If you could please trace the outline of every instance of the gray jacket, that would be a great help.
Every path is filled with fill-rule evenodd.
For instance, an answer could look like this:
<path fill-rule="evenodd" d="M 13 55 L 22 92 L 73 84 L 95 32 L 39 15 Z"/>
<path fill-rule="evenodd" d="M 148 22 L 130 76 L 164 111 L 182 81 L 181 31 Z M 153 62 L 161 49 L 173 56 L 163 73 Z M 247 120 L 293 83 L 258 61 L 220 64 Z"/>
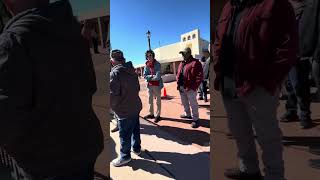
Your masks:
<path fill-rule="evenodd" d="M 89 47 L 81 34 L 80 24 L 74 18 L 71 7 L 68 1 L 62 0 L 45 7 L 28 10 L 17 15 L 9 21 L 0 37 L 0 146 L 4 147 L 15 158 L 19 165 L 31 175 L 53 175 L 67 173 L 75 169 L 81 168 L 82 162 L 94 162 L 103 148 L 103 136 L 99 121 L 92 108 L 92 97 L 96 90 L 96 80 Z"/>
<path fill-rule="evenodd" d="M 137 74 L 136 75 L 135 70 L 131 62 L 128 62 L 124 64 L 117 65 L 113 67 L 110 73 L 110 101 L 111 107 L 120 120 L 124 118 L 129 118 L 133 116 L 139 115 L 139 114 L 142 109 L 142 104 L 141 100 L 139 96 L 140 86 Z"/>

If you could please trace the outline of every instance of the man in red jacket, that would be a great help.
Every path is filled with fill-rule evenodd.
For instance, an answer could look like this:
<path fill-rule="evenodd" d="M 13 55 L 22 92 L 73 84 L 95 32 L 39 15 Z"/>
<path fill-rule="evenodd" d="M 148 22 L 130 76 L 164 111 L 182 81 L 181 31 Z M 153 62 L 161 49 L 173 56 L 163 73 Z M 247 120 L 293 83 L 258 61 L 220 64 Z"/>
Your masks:
<path fill-rule="evenodd" d="M 203 80 L 203 69 L 201 64 L 200 61 L 192 57 L 191 49 L 187 47 L 182 51 L 180 52 L 185 60 L 180 63 L 176 79 L 177 79 L 178 89 L 180 93 L 182 103 L 184 107 L 185 114 L 181 115 L 181 118 L 192 119 L 193 119 L 192 126 L 194 128 L 198 128 L 199 126 L 199 117 L 197 97 L 197 90 Z M 192 110 L 192 117 L 191 115 L 190 106 Z"/>
<path fill-rule="evenodd" d="M 225 5 L 217 25 L 216 36 L 214 46 L 214 68 L 216 75 L 215 84 L 215 90 L 221 91 L 225 107 L 228 117 L 229 128 L 236 141 L 238 150 L 238 154 L 240 161 L 240 168 L 227 170 L 224 175 L 231 179 L 250 180 L 258 180 L 262 179 L 256 150 L 254 130 L 263 152 L 263 161 L 265 169 L 265 175 L 264 180 L 284 180 L 284 167 L 283 156 L 282 135 L 276 115 L 277 111 L 279 94 L 279 88 L 290 70 L 297 63 L 298 45 L 298 37 L 297 26 L 293 9 L 290 3 L 286 0 L 231 0 Z"/>

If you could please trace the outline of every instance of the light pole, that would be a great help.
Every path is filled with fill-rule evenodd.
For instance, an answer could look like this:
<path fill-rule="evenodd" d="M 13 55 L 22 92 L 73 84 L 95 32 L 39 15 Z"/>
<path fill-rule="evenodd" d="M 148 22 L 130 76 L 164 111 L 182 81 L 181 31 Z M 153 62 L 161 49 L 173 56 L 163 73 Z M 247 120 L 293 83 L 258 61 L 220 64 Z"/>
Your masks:
<path fill-rule="evenodd" d="M 150 42 L 151 32 L 148 30 L 147 34 L 146 32 L 148 40 L 149 50 L 151 50 L 151 46 Z"/>

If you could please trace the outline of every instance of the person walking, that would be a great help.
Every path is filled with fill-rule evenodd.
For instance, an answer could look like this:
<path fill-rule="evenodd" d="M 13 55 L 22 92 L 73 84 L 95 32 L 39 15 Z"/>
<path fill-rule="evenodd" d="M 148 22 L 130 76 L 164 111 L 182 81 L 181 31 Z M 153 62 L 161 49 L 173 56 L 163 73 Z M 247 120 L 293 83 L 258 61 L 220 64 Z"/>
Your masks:
<path fill-rule="evenodd" d="M 154 118 L 156 123 L 160 121 L 161 119 L 161 89 L 164 87 L 163 82 L 161 76 L 161 65 L 155 58 L 155 54 L 152 50 L 148 50 L 145 54 L 147 62 L 144 71 L 144 78 L 146 79 L 147 83 L 148 92 L 149 98 L 149 113 L 145 118 L 145 119 Z M 156 114 L 154 116 L 154 98 L 156 98 L 156 102 L 157 108 Z"/>
<path fill-rule="evenodd" d="M 141 147 L 140 128 L 139 115 L 142 108 L 142 104 L 141 100 L 139 96 L 140 86 L 137 74 L 136 75 L 135 70 L 131 62 L 126 62 L 122 51 L 116 49 L 111 52 L 111 63 L 114 65 L 110 73 L 110 99 L 111 107 L 115 114 L 118 120 L 119 133 L 120 139 L 120 156 L 116 159 L 112 161 L 112 165 L 116 167 L 123 166 L 131 161 L 131 147 L 133 152 L 137 155 L 141 155 Z"/>
<path fill-rule="evenodd" d="M 232 179 L 245 180 L 284 180 L 285 176 L 284 169 L 282 137 L 282 133 L 277 118 L 277 110 L 279 99 L 279 88 L 293 66 L 297 63 L 298 41 L 298 31 L 294 12 L 290 3 L 286 0 L 230 0 L 225 5 L 217 25 L 213 60 L 216 77 L 214 83 L 214 89 L 221 92 L 225 108 L 228 118 L 228 126 L 236 142 L 239 160 L 239 168 L 231 169 L 226 169 L 225 176 Z M 261 175 L 255 141 L 255 134 L 263 153 L 262 159 L 265 169 L 265 178 Z"/>
<path fill-rule="evenodd" d="M 88 45 L 81 34 L 81 26 L 74 16 L 69 1 L 63 0 L 51 3 L 47 0 L 32 0 L 28 1 L 18 0 L 3 0 L 13 17 L 7 24 L 0 37 L 0 147 L 4 147 L 7 153 L 16 160 L 18 166 L 22 168 L 30 180 L 59 180 L 64 179 L 93 180 L 95 163 L 97 158 L 102 151 L 104 142 L 101 126 L 92 106 L 92 97 L 97 90 L 95 73 Z"/>
<path fill-rule="evenodd" d="M 201 58 L 201 62 L 203 70 L 204 79 L 201 84 L 200 87 L 200 91 L 199 100 L 204 100 L 204 102 L 208 102 L 207 94 L 208 94 L 207 88 L 209 79 L 209 72 L 210 58 L 210 54 L 208 50 L 207 49 L 203 49 L 202 54 L 203 52 L 203 57 Z"/>
<path fill-rule="evenodd" d="M 191 50 L 189 47 L 188 47 L 178 53 L 182 54 L 184 60 L 181 62 L 178 68 L 178 72 L 176 77 L 177 81 L 177 89 L 180 93 L 181 99 L 182 104 L 184 108 L 184 114 L 180 116 L 181 118 L 188 119 L 192 119 L 193 121 L 191 124 L 192 128 L 198 128 L 200 124 L 199 121 L 199 109 L 197 99 L 197 90 L 203 80 L 203 71 L 202 66 L 199 60 L 193 58 Z M 192 117 L 191 115 L 190 106 L 192 110 Z"/>
<path fill-rule="evenodd" d="M 300 47 L 300 52 L 303 53 L 301 57 L 297 57 L 299 58 L 297 65 L 293 67 L 289 73 L 288 80 L 286 84 L 286 89 L 288 93 L 288 97 L 286 103 L 286 112 L 281 118 L 281 122 L 291 122 L 300 120 L 300 124 L 303 129 L 306 129 L 312 127 L 311 113 L 310 108 L 311 100 L 310 85 L 309 76 L 311 72 L 311 68 L 310 57 L 305 57 L 305 49 Z M 289 2 L 291 3 L 295 11 L 296 16 L 297 24 L 301 26 L 303 24 L 299 23 L 304 13 L 304 6 L 305 2 L 301 0 L 290 0 Z M 300 116 L 297 115 L 298 109 L 297 103 L 299 106 L 300 112 Z M 300 42 L 303 41 L 303 39 L 300 39 Z M 314 54 L 310 54 L 311 57 Z M 307 25 L 310 26 L 310 24 Z"/>

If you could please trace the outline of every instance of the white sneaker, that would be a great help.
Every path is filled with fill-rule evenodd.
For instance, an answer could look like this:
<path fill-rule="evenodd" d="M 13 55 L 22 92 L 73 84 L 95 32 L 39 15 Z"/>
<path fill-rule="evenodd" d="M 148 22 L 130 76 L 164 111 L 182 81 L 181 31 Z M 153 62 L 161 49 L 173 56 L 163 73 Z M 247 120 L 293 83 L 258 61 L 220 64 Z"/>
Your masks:
<path fill-rule="evenodd" d="M 124 159 L 118 158 L 114 160 L 113 160 L 111 164 L 115 167 L 119 167 L 129 163 L 132 159 L 131 158 L 127 159 Z"/>

